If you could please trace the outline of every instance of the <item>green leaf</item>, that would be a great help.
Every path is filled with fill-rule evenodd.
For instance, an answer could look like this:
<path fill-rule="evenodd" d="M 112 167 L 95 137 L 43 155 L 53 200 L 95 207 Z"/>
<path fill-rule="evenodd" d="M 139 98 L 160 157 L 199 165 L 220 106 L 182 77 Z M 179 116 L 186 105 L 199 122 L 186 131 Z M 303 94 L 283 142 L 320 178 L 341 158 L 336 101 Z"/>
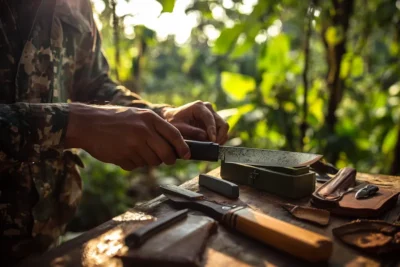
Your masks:
<path fill-rule="evenodd" d="M 387 134 L 384 140 L 383 141 L 382 148 L 382 152 L 385 154 L 391 153 L 393 151 L 397 141 L 398 137 L 398 135 L 399 127 L 393 127 Z"/>
<path fill-rule="evenodd" d="M 221 85 L 223 89 L 228 95 L 234 99 L 239 101 L 244 100 L 244 99 L 248 93 L 254 91 L 256 87 L 256 84 L 255 79 L 249 76 L 236 73 L 226 72 L 222 72 L 221 77 Z"/>
<path fill-rule="evenodd" d="M 278 147 L 283 146 L 286 142 L 286 137 L 277 131 L 270 129 L 267 134 L 268 138 L 274 146 Z"/>
<path fill-rule="evenodd" d="M 278 76 L 273 73 L 271 73 L 265 72 L 262 77 L 263 77 L 262 81 L 260 85 L 261 91 L 263 96 L 264 102 L 268 104 L 269 102 L 273 100 L 273 98 L 271 95 L 271 91 L 273 87 L 276 82 L 277 77 Z"/>
<path fill-rule="evenodd" d="M 323 99 L 319 98 L 309 101 L 309 110 L 310 114 L 314 116 L 317 119 L 318 125 L 322 125 L 324 121 L 324 103 Z"/>
<path fill-rule="evenodd" d="M 353 77 L 360 77 L 364 72 L 364 62 L 362 57 L 361 56 L 357 56 L 353 58 L 352 63 L 351 69 L 351 73 Z"/>
<path fill-rule="evenodd" d="M 240 43 L 238 42 L 233 51 L 231 55 L 232 58 L 236 58 L 240 57 L 250 50 L 254 45 L 255 43 L 255 38 L 260 30 L 261 29 L 261 25 L 262 24 L 258 23 L 253 25 L 252 26 L 249 31 L 245 32 L 246 36 L 244 40 Z"/>
<path fill-rule="evenodd" d="M 351 66 L 352 53 L 345 53 L 341 62 L 340 77 L 342 79 L 343 79 L 347 78 L 350 72 Z"/>
<path fill-rule="evenodd" d="M 327 30 L 325 34 L 325 37 L 329 45 L 333 46 L 343 41 L 344 37 L 343 28 L 338 26 L 339 27 L 336 27 L 330 26 Z"/>
<path fill-rule="evenodd" d="M 267 70 L 270 72 L 279 73 L 284 73 L 289 63 L 289 59 L 290 45 L 289 37 L 285 34 L 282 33 L 270 39 L 266 44 L 267 46 L 265 54 L 260 60 L 258 64 L 259 68 Z"/>
<path fill-rule="evenodd" d="M 255 109 L 255 106 L 252 104 L 245 104 L 247 105 L 240 106 L 237 110 L 236 114 L 230 117 L 227 121 L 230 127 L 230 131 L 235 128 L 236 125 L 244 115 L 251 111 Z"/>
<path fill-rule="evenodd" d="M 361 150 L 368 150 L 370 147 L 370 141 L 366 138 L 360 138 L 360 137 L 356 139 L 356 143 L 357 147 Z"/>
<path fill-rule="evenodd" d="M 170 12 L 168 13 L 172 12 L 175 4 L 175 0 L 158 0 L 158 1 L 162 6 L 163 7 L 162 12 Z"/>
<path fill-rule="evenodd" d="M 268 134 L 268 128 L 267 124 L 265 120 L 261 121 L 259 121 L 256 125 L 255 130 L 256 136 L 264 138 L 266 138 Z"/>
<path fill-rule="evenodd" d="M 246 39 L 243 43 L 236 45 L 231 56 L 234 59 L 242 56 L 243 55 L 253 47 L 254 43 L 254 41 L 248 38 L 246 38 Z"/>
<path fill-rule="evenodd" d="M 215 42 L 212 50 L 213 52 L 214 53 L 218 55 L 222 55 L 227 53 L 232 49 L 236 42 L 239 36 L 243 31 L 244 29 L 244 25 L 242 24 L 237 24 L 230 28 L 226 28 L 222 31 L 221 31 L 220 35 Z"/>

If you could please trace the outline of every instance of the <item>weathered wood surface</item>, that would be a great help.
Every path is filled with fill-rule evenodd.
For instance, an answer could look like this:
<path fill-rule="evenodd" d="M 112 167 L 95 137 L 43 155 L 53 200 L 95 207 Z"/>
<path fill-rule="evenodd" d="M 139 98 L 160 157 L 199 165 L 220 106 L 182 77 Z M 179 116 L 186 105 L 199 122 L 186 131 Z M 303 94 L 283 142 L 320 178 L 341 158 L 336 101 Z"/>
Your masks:
<path fill-rule="evenodd" d="M 126 249 L 121 241 L 126 234 L 146 223 L 150 222 L 152 216 L 158 217 L 174 210 L 166 201 L 165 196 L 160 196 L 137 207 L 97 227 L 74 239 L 69 241 L 37 258 L 29 260 L 29 266 L 121 266 L 121 262 L 117 260 L 112 260 L 112 255 L 124 253 Z M 334 249 L 330 261 L 321 266 L 400 266 L 400 257 L 388 258 L 378 258 L 364 254 L 341 243 L 332 236 L 332 229 L 353 219 L 331 216 L 330 223 L 326 228 L 295 219 L 281 207 L 280 203 L 290 203 L 298 205 L 308 205 L 309 197 L 295 201 L 282 198 L 256 190 L 246 186 L 240 186 L 240 199 L 235 201 L 224 198 L 202 187 L 199 192 L 212 199 L 224 200 L 228 203 L 245 203 L 254 209 L 279 219 L 330 237 L 334 242 Z M 231 232 L 219 225 L 217 233 L 210 238 L 205 252 L 203 256 L 203 266 L 310 266 L 310 264 L 290 256 L 240 234 Z M 358 173 L 357 179 L 400 191 L 400 177 L 381 175 L 373 175 Z M 397 206 L 380 218 L 388 222 L 394 222 L 400 214 L 400 200 L 398 200 Z M 199 191 L 198 182 L 198 176 L 182 185 L 182 187 L 195 191 Z M 209 173 L 214 176 L 219 176 L 219 167 Z M 199 213 L 193 211 L 192 214 Z"/>

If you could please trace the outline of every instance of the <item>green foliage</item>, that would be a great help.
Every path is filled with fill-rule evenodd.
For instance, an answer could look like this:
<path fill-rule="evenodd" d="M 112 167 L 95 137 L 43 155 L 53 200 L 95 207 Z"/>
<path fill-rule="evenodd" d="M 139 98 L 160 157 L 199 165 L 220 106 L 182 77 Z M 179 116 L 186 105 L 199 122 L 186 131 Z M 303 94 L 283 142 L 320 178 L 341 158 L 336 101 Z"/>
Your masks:
<path fill-rule="evenodd" d="M 344 38 L 344 31 L 342 27 L 339 27 L 329 26 L 325 34 L 326 35 L 325 37 L 329 44 L 333 46 L 334 45 L 336 45 L 342 42 Z"/>
<path fill-rule="evenodd" d="M 235 73 L 227 72 L 222 72 L 221 75 L 221 85 L 225 92 L 231 97 L 236 100 L 240 101 L 245 99 L 246 95 L 250 92 L 254 91 L 256 86 L 255 80 L 251 77 L 248 76 Z"/>
<path fill-rule="evenodd" d="M 239 36 L 243 31 L 245 26 L 244 24 L 236 24 L 235 26 L 231 28 L 227 28 L 223 29 L 220 35 L 216 41 L 214 46 L 213 48 L 213 52 L 218 55 L 222 55 L 228 53 L 234 46 Z"/>
<path fill-rule="evenodd" d="M 198 27 L 193 28 L 190 39 L 187 44 L 178 47 L 171 36 L 162 42 L 158 40 L 155 33 L 143 26 L 135 26 L 135 38 L 124 34 L 122 22 L 119 29 L 121 62 L 119 66 L 114 65 L 115 46 L 112 41 L 113 31 L 110 21 L 111 13 L 108 2 L 104 0 L 106 8 L 99 16 L 102 22 L 103 46 L 114 75 L 117 68 L 122 83 L 140 92 L 143 97 L 153 102 L 179 105 L 199 99 L 214 103 L 230 124 L 231 144 L 254 147 L 323 153 L 327 156 L 337 154 L 337 167 L 354 166 L 361 172 L 390 173 L 396 145 L 399 141 L 398 130 L 400 123 L 400 54 L 399 35 L 400 11 L 393 0 L 355 1 L 354 12 L 351 16 L 348 31 L 332 22 L 332 17 L 337 11 L 330 1 L 318 1 L 318 5 L 309 10 L 309 1 L 277 0 L 259 0 L 250 13 L 242 13 L 243 0 L 233 0 L 233 7 L 225 8 L 220 1 L 193 1 L 185 12 L 201 14 Z M 85 162 L 88 167 L 84 172 L 86 194 L 109 196 L 101 199 L 111 210 L 108 215 L 117 213 L 133 203 L 123 194 L 141 172 L 126 173 L 86 157 Z M 174 166 L 163 166 L 152 171 L 157 183 L 166 181 L 182 182 L 218 164 L 184 162 L 180 161 Z M 337 121 L 332 132 L 328 130 L 326 117 L 331 93 L 328 87 L 328 69 L 339 67 L 342 92 L 336 111 Z M 311 17 L 311 28 L 309 64 L 307 75 L 309 84 L 307 98 L 308 102 L 306 122 L 308 126 L 302 147 L 300 140 L 304 101 L 304 87 L 303 76 L 305 56 L 304 46 L 306 24 Z M 329 61 L 329 48 L 342 42 L 346 42 L 346 50 L 340 62 Z M 163 12 L 172 12 L 175 1 L 159 0 L 163 7 Z M 213 42 L 206 33 L 207 26 L 220 32 L 219 37 Z M 226 17 L 214 18 L 214 8 L 222 9 Z"/>
<path fill-rule="evenodd" d="M 279 35 L 270 39 L 266 44 L 265 54 L 260 57 L 258 61 L 258 66 L 261 70 L 265 70 L 266 72 L 271 73 L 283 74 L 288 65 L 290 58 L 289 59 L 290 46 L 290 42 L 288 36 L 284 34 L 279 34 Z"/>
<path fill-rule="evenodd" d="M 172 12 L 175 4 L 175 0 L 158 0 L 162 6 L 163 7 L 162 12 Z"/>

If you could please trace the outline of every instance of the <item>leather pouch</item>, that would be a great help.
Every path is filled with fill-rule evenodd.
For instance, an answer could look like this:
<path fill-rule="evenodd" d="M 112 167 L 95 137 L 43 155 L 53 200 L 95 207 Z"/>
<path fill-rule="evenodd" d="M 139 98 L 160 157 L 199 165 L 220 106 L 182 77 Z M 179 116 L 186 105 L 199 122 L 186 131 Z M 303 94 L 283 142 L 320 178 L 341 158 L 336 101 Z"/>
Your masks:
<path fill-rule="evenodd" d="M 333 229 L 333 234 L 343 242 L 349 245 L 368 253 L 379 254 L 377 255 L 388 254 L 398 254 L 400 251 L 400 224 L 392 224 L 382 221 L 357 220 Z"/>
<path fill-rule="evenodd" d="M 315 207 L 329 210 L 333 214 L 359 218 L 378 217 L 388 210 L 392 208 L 396 205 L 399 193 L 388 189 L 380 188 L 376 194 L 366 199 L 356 199 L 355 195 L 357 190 L 361 186 L 356 183 L 356 175 L 357 173 L 355 169 L 346 167 L 339 171 L 334 178 L 327 182 L 319 188 L 312 194 L 311 203 Z"/>

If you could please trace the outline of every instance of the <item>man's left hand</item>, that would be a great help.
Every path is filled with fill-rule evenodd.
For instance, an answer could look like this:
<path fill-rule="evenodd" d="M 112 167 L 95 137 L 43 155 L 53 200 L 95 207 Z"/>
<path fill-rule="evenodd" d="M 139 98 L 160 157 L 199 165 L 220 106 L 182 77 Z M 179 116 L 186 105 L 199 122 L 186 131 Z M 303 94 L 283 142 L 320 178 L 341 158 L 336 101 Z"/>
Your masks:
<path fill-rule="evenodd" d="M 227 141 L 229 126 L 214 110 L 209 102 L 196 101 L 176 108 L 169 107 L 163 109 L 162 116 L 179 130 L 184 138 L 193 140 L 206 141 L 208 140 L 216 143 L 223 144 Z"/>

